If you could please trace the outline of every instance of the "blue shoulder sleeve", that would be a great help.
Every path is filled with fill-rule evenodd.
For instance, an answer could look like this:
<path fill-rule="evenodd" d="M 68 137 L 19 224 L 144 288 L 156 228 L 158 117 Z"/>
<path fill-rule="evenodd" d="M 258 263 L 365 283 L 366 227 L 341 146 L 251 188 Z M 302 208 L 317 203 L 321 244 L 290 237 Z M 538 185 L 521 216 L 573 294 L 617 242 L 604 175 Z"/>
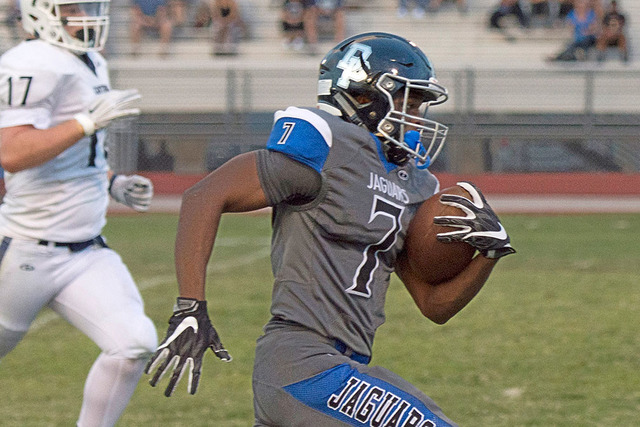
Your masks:
<path fill-rule="evenodd" d="M 322 118 L 309 110 L 289 106 L 285 111 L 277 111 L 274 118 L 274 125 L 267 144 L 267 149 L 280 152 L 320 172 L 328 156 L 332 141 L 332 132 L 327 122 Z"/>

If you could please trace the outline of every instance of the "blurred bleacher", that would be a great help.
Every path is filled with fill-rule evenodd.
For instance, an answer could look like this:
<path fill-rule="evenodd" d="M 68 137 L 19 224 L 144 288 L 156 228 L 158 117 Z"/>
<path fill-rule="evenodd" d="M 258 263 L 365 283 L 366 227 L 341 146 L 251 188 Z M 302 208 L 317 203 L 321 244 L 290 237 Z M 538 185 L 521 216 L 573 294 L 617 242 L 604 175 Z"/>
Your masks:
<path fill-rule="evenodd" d="M 515 26 L 509 30 L 510 38 L 487 27 L 488 15 L 498 0 L 468 0 L 468 11 L 462 15 L 451 3 L 445 2 L 438 13 L 429 13 L 422 19 L 397 17 L 395 0 L 349 0 L 347 15 L 348 35 L 368 31 L 392 32 L 415 41 L 435 64 L 439 79 L 453 91 L 459 91 L 457 105 L 451 103 L 445 108 L 458 109 L 469 107 L 468 94 L 471 89 L 488 95 L 497 87 L 503 90 L 489 109 L 547 109 L 545 105 L 564 111 L 565 98 L 572 106 L 576 97 L 580 98 L 578 111 L 584 108 L 585 89 L 592 75 L 596 76 L 595 92 L 601 91 L 609 100 L 597 100 L 596 105 L 611 104 L 614 110 L 640 111 L 640 104 L 634 96 L 640 94 L 640 62 L 634 56 L 634 42 L 640 38 L 640 1 L 622 1 L 621 8 L 627 13 L 630 29 L 632 61 L 623 65 L 614 54 L 603 65 L 592 61 L 574 64 L 547 63 L 545 58 L 561 50 L 568 39 L 570 31 L 565 28 L 518 30 Z M 143 108 L 147 111 L 266 111 L 292 104 L 313 104 L 317 69 L 321 56 L 335 44 L 328 37 L 322 38 L 316 55 L 289 52 L 283 46 L 279 22 L 280 0 L 238 0 L 251 30 L 249 38 L 240 42 L 238 57 L 217 57 L 210 55 L 212 48 L 210 28 L 176 27 L 169 57 L 159 57 L 160 43 L 153 36 L 145 38 L 141 56 L 132 57 L 128 31 L 129 5 L 128 0 L 112 0 L 112 25 L 107 52 L 110 60 L 114 87 L 138 87 L 145 96 Z M 476 79 L 481 73 L 491 73 L 495 84 L 486 86 Z M 531 89 L 532 85 L 547 87 L 547 91 L 538 93 L 543 99 L 537 99 Z M 530 80 L 531 72 L 540 76 Z M 559 101 L 552 96 L 562 96 Z"/>
<path fill-rule="evenodd" d="M 522 67 L 543 65 L 545 57 L 559 50 L 568 39 L 570 32 L 565 28 L 559 29 L 534 28 L 527 32 L 515 29 L 509 32 L 516 39 L 510 42 L 500 33 L 487 28 L 488 16 L 498 0 L 468 0 L 468 13 L 459 13 L 453 4 L 445 1 L 441 10 L 436 13 L 428 13 L 423 19 L 398 18 L 396 12 L 397 0 L 348 0 L 347 20 L 348 34 L 355 34 L 367 31 L 384 31 L 398 34 L 416 42 L 440 68 L 465 66 L 486 67 Z M 278 64 L 285 60 L 302 60 L 286 53 L 283 48 L 279 20 L 280 0 L 237 0 L 251 28 L 250 39 L 241 43 L 238 61 L 255 60 Z M 175 29 L 171 60 L 218 59 L 210 58 L 211 46 L 210 28 L 192 28 L 184 26 Z M 112 26 L 110 34 L 109 49 L 115 56 L 127 55 L 131 50 L 128 31 L 129 5 L 128 0 L 112 0 Z M 640 31 L 634 23 L 640 22 L 640 2 L 633 0 L 621 1 L 621 8 L 628 14 L 632 42 Z M 143 58 L 153 55 L 159 49 L 156 41 L 147 39 Z M 324 40 L 319 49 L 320 54 L 333 46 L 333 42 Z"/>
<path fill-rule="evenodd" d="M 613 51 L 606 63 L 547 63 L 545 58 L 561 50 L 569 38 L 570 30 L 566 28 L 534 28 L 524 31 L 512 26 L 508 37 L 487 27 L 488 16 L 499 0 L 468 0 L 468 11 L 460 14 L 452 2 L 445 1 L 438 13 L 428 13 L 423 19 L 397 17 L 397 0 L 347 0 L 347 35 L 370 31 L 385 31 L 404 36 L 416 42 L 434 62 L 440 81 L 452 92 L 451 101 L 442 107 L 441 111 L 519 111 L 527 113 L 539 111 L 581 112 L 587 110 L 614 112 L 640 112 L 640 49 L 634 48 L 640 39 L 640 0 L 621 0 L 620 7 L 627 15 L 632 61 L 626 64 L 621 63 Z M 147 112 L 196 112 L 267 111 L 293 104 L 312 105 L 315 97 L 315 81 L 319 60 L 335 43 L 327 37 L 322 38 L 315 55 L 290 52 L 284 48 L 279 19 L 281 0 L 237 0 L 250 29 L 249 37 L 240 43 L 238 57 L 212 57 L 211 29 L 185 25 L 175 28 L 169 57 L 161 57 L 159 40 L 153 33 L 144 38 L 140 56 L 132 57 L 129 36 L 130 0 L 112 0 L 110 36 L 105 53 L 110 60 L 113 87 L 137 87 L 144 96 L 142 108 Z M 16 42 L 7 26 L 2 25 L 0 51 Z M 190 6 L 192 23 L 198 0 L 185 0 Z M 2 18 L 12 0 L 2 0 Z"/>

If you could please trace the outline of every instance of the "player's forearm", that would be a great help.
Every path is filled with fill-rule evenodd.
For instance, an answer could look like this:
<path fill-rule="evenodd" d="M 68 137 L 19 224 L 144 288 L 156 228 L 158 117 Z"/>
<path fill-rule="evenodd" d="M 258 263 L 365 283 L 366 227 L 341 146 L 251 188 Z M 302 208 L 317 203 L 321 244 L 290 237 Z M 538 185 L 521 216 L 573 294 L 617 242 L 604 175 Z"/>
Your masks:
<path fill-rule="evenodd" d="M 19 126 L 2 129 L 0 136 L 0 160 L 4 169 L 12 173 L 38 166 L 54 158 L 85 136 L 81 126 L 74 118 L 48 129 L 37 129 L 30 125 Z"/>
<path fill-rule="evenodd" d="M 454 316 L 466 306 L 477 294 L 483 287 L 490 275 L 497 261 L 496 259 L 488 259 L 481 255 L 477 255 L 472 261 L 461 273 L 449 281 L 436 285 L 433 293 L 429 302 L 433 311 L 437 313 L 441 323 L 445 322 Z"/>
<path fill-rule="evenodd" d="M 224 212 L 245 212 L 267 207 L 267 202 L 258 177 L 255 153 L 249 152 L 236 157 L 223 165 L 185 192 L 183 196 L 175 248 L 176 272 L 180 290 L 180 296 L 205 300 L 205 291 L 206 267 L 210 258 L 221 216 Z"/>
<path fill-rule="evenodd" d="M 460 274 L 448 281 L 437 284 L 424 283 L 413 273 L 408 265 L 404 265 L 403 269 L 398 270 L 399 276 L 409 291 L 423 315 L 438 324 L 444 324 L 466 306 L 477 294 L 482 288 L 486 282 L 497 261 L 496 259 L 488 259 L 478 254 Z"/>
<path fill-rule="evenodd" d="M 175 246 L 175 259 L 176 273 L 181 297 L 205 300 L 206 268 L 210 258 L 221 215 L 220 205 L 213 199 L 208 198 L 206 189 L 200 183 L 185 192 L 182 199 L 182 203 Z"/>

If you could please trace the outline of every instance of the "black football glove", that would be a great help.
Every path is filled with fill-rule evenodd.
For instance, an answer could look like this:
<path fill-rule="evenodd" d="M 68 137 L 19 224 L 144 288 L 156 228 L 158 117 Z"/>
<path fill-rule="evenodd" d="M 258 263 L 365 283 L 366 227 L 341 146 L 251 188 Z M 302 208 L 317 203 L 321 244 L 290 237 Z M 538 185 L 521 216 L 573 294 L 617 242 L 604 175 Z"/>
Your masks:
<path fill-rule="evenodd" d="M 466 190 L 471 196 L 472 200 L 454 194 L 442 194 L 439 200 L 443 203 L 461 209 L 467 216 L 444 216 L 434 217 L 433 224 L 457 228 L 457 230 L 438 234 L 437 239 L 442 242 L 465 242 L 477 249 L 482 255 L 488 258 L 496 259 L 517 252 L 510 246 L 510 239 L 496 214 L 488 204 L 485 198 L 480 191 L 474 184 L 467 182 L 458 182 L 457 184 Z"/>
<path fill-rule="evenodd" d="M 207 348 L 211 348 L 217 357 L 228 362 L 232 359 L 222 344 L 220 339 L 208 316 L 206 302 L 187 298 L 178 298 L 172 316 L 169 320 L 169 327 L 165 338 L 145 368 L 145 373 L 150 374 L 154 369 L 158 368 L 150 382 L 151 386 L 155 386 L 166 372 L 173 370 L 173 374 L 165 391 L 165 396 L 170 397 L 184 373 L 188 370 L 189 374 L 188 390 L 189 394 L 195 394 L 197 390 L 201 373 L 202 361 Z"/>

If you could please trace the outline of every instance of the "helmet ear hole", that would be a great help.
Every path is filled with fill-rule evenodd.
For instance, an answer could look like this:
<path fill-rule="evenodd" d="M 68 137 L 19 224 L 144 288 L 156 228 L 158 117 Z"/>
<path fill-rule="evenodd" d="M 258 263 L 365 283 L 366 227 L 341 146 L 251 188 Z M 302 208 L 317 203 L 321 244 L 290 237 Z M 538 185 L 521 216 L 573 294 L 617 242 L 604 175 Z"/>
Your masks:
<path fill-rule="evenodd" d="M 355 101 L 359 104 L 364 106 L 370 104 L 373 100 L 365 94 L 359 94 L 354 97 Z"/>

